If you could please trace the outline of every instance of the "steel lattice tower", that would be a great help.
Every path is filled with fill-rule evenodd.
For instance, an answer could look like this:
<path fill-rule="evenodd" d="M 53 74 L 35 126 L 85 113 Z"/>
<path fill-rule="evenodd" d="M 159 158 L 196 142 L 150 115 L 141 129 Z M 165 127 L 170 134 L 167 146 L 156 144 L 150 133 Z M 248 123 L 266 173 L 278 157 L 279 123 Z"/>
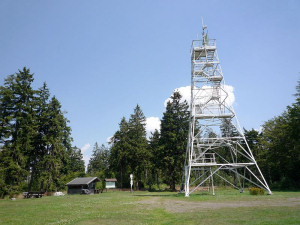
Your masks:
<path fill-rule="evenodd" d="M 188 140 L 184 170 L 184 175 L 185 181 L 184 185 L 185 197 L 196 190 L 201 186 L 208 183 L 212 188 L 214 196 L 214 177 L 224 181 L 243 192 L 245 180 L 265 190 L 271 195 L 271 191 L 260 170 L 240 127 L 235 113 L 229 101 L 229 96 L 222 72 L 217 53 L 216 43 L 215 39 L 208 39 L 207 26 L 203 26 L 202 40 L 193 40 L 191 48 L 191 89 L 190 118 Z M 232 182 L 232 174 L 234 179 Z"/>

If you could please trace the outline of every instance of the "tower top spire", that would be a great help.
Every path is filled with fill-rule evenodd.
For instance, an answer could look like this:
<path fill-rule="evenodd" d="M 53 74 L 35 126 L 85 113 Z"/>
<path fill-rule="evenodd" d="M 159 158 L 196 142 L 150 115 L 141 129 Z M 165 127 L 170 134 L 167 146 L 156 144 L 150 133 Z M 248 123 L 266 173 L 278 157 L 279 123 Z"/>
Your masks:
<path fill-rule="evenodd" d="M 208 45 L 209 41 L 208 34 L 207 25 L 204 25 L 203 19 L 201 16 L 202 22 L 202 39 L 203 45 Z"/>
<path fill-rule="evenodd" d="M 202 23 L 202 27 L 203 33 L 206 28 L 207 30 L 207 25 L 204 25 L 203 18 L 204 17 L 201 17 Z"/>

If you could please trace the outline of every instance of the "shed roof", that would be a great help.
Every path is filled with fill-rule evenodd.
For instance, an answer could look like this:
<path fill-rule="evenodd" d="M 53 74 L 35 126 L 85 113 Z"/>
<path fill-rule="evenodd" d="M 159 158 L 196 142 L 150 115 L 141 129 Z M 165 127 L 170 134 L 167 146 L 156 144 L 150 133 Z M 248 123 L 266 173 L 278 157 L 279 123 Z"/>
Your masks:
<path fill-rule="evenodd" d="M 118 180 L 115 178 L 105 178 L 105 181 L 110 182 L 116 182 Z"/>
<path fill-rule="evenodd" d="M 84 177 L 80 178 L 76 178 L 71 181 L 65 185 L 68 185 L 66 186 L 75 185 L 87 185 L 92 182 L 96 180 L 97 181 L 98 181 L 100 180 L 96 177 Z"/>

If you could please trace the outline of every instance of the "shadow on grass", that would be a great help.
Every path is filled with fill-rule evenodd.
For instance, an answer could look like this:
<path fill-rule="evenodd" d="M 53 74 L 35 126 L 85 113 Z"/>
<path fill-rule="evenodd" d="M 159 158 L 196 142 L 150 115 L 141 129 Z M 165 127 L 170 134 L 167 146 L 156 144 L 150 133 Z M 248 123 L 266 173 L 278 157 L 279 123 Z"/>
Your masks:
<path fill-rule="evenodd" d="M 271 188 L 272 191 L 279 192 L 300 192 L 300 190 L 294 189 L 280 189 L 272 188 L 274 189 Z"/>
<path fill-rule="evenodd" d="M 151 194 L 151 192 L 148 193 L 150 194 L 133 194 L 133 196 L 140 196 L 157 197 L 185 197 L 185 194 L 183 193 L 175 192 L 171 193 L 168 191 L 163 191 L 158 193 L 168 192 L 170 194 Z M 196 193 L 191 196 L 208 196 L 212 194 L 207 193 Z"/>
<path fill-rule="evenodd" d="M 158 194 L 135 194 L 132 196 L 147 196 L 152 197 L 156 196 L 161 197 L 169 197 L 174 195 L 160 194 L 162 195 Z"/>

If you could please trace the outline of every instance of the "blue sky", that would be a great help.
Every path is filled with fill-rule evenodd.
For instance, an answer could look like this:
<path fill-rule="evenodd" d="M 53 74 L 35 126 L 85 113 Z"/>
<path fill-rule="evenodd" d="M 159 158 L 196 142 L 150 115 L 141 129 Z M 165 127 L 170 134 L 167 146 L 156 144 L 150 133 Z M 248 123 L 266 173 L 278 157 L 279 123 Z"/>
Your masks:
<path fill-rule="evenodd" d="M 173 89 L 190 85 L 190 48 L 192 40 L 201 34 L 201 16 L 208 27 L 210 38 L 216 38 L 219 56 L 226 84 L 233 86 L 235 98 L 234 107 L 242 127 L 249 129 L 258 128 L 266 121 L 279 114 L 294 101 L 295 86 L 299 78 L 300 66 L 299 58 L 300 46 L 300 1 L 295 0 L 277 1 L 247 1 L 223 0 L 207 1 L 193 0 L 177 1 L 165 0 L 123 1 L 119 0 L 103 1 L 42 1 L 0 0 L 0 85 L 6 76 L 25 66 L 30 68 L 35 75 L 34 87 L 40 87 L 45 80 L 52 94 L 58 98 L 69 119 L 75 146 L 82 148 L 87 159 L 95 142 L 102 143 L 118 129 L 118 124 L 124 115 L 127 119 L 136 105 L 140 105 L 146 117 L 161 117 L 164 110 L 164 102 L 172 93 Z"/>

